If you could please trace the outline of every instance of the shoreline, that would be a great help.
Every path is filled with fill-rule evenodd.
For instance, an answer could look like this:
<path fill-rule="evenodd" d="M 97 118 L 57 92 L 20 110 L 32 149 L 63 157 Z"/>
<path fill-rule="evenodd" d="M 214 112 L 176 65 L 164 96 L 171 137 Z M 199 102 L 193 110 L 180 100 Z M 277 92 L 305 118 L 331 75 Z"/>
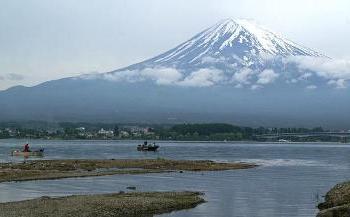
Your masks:
<path fill-rule="evenodd" d="M 324 141 L 314 142 L 268 142 L 252 140 L 242 140 L 238 141 L 234 140 L 230 141 L 230 140 L 226 141 L 218 140 L 213 141 L 209 140 L 158 140 L 146 139 L 149 141 L 160 143 L 209 143 L 207 144 L 214 143 L 236 144 L 291 144 L 341 144 L 345 145 L 349 144 L 350 146 L 350 142 L 346 143 L 338 142 L 333 142 L 329 141 L 329 142 Z M 37 139 L 21 138 L 2 138 L 0 141 L 12 140 L 23 141 L 29 141 L 27 140 L 36 141 L 84 141 L 99 142 L 103 141 L 108 142 L 138 142 L 142 143 L 146 140 L 138 139 L 90 139 L 47 139 L 41 138 Z"/>
<path fill-rule="evenodd" d="M 14 202 L 0 203 L 0 217 L 20 216 L 33 217 L 38 217 L 43 216 L 47 217 L 86 216 L 113 217 L 121 217 L 126 216 L 134 217 L 138 216 L 143 217 L 150 217 L 159 214 L 169 213 L 175 211 L 194 208 L 198 205 L 207 202 L 202 198 L 203 194 L 199 192 L 144 192 L 124 193 L 124 192 L 104 194 L 86 195 L 76 195 L 61 197 L 43 197 L 35 199 Z"/>
<path fill-rule="evenodd" d="M 181 173 L 185 171 L 195 172 L 202 171 L 221 171 L 228 170 L 247 169 L 257 167 L 258 165 L 250 163 L 236 162 L 238 163 L 225 163 L 206 160 L 178 160 L 156 159 L 119 159 L 101 160 L 68 159 L 64 160 L 34 160 L 22 162 L 18 162 L 0 163 L 0 182 L 26 181 L 41 180 L 50 180 L 68 178 L 87 177 L 130 174 L 132 175 L 139 174 L 162 173 L 177 172 Z"/>

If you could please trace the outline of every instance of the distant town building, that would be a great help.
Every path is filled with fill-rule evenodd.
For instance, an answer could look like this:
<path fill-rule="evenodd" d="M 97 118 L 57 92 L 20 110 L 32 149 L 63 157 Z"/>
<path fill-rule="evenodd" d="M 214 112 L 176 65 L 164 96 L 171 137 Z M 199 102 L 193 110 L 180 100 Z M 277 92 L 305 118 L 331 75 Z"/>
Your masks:
<path fill-rule="evenodd" d="M 143 135 L 139 132 L 134 132 L 131 134 L 135 137 L 141 137 Z"/>
<path fill-rule="evenodd" d="M 119 132 L 119 136 L 122 137 L 129 137 L 130 134 L 126 131 L 122 130 Z"/>
<path fill-rule="evenodd" d="M 114 131 L 112 130 L 104 130 L 102 127 L 98 132 L 98 134 L 104 136 L 109 137 L 113 137 L 114 133 Z"/>

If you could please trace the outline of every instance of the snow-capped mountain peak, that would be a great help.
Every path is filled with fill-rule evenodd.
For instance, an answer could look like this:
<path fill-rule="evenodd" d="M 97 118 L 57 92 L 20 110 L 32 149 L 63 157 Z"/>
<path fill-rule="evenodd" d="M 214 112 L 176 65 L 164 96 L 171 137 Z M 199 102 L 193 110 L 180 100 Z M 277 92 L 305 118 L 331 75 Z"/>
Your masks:
<path fill-rule="evenodd" d="M 304 47 L 293 42 L 276 33 L 272 32 L 264 27 L 257 25 L 254 21 L 250 21 L 243 19 L 239 19 L 231 22 L 235 22 L 247 31 L 251 33 L 257 40 L 262 49 L 269 54 L 286 56 L 293 55 L 293 56 L 297 55 L 312 56 L 323 56 L 323 55 L 312 50 Z"/>
<path fill-rule="evenodd" d="M 187 86 L 209 86 L 219 84 L 232 84 L 238 87 L 249 87 L 253 89 L 259 88 L 263 85 L 274 83 L 280 83 L 276 80 L 281 80 L 285 83 L 290 83 L 295 84 L 298 80 L 307 80 L 302 78 L 306 67 L 301 67 L 300 70 L 296 70 L 299 63 L 294 60 L 300 57 L 304 58 L 325 57 L 324 55 L 293 42 L 251 21 L 242 19 L 226 19 L 201 32 L 178 46 L 166 52 L 155 57 L 139 63 L 101 75 L 102 78 L 117 81 L 141 82 L 142 81 L 154 81 L 158 84 L 173 84 Z M 308 81 L 312 78 L 308 75 Z"/>
<path fill-rule="evenodd" d="M 146 61 L 147 65 L 170 65 L 179 68 L 188 67 L 192 65 L 203 63 L 203 58 L 210 57 L 220 59 L 225 59 L 229 62 L 236 62 L 240 65 L 249 66 L 263 63 L 263 59 L 266 55 L 275 56 L 314 56 L 319 57 L 323 55 L 310 49 L 306 48 L 291 41 L 258 25 L 254 22 L 243 19 L 225 19 L 196 35 L 194 37 L 171 50 L 156 57 Z"/>

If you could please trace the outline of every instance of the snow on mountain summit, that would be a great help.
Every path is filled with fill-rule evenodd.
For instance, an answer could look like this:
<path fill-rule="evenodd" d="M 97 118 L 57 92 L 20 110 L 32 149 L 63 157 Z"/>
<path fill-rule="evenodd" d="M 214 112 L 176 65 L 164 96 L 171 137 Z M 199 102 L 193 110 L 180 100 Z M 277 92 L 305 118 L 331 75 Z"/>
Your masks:
<path fill-rule="evenodd" d="M 250 21 L 242 19 L 232 20 L 234 19 L 226 19 L 196 35 L 194 37 L 171 50 L 145 62 L 150 65 L 160 64 L 170 65 L 186 67 L 190 64 L 198 64 L 203 62 L 203 58 L 209 57 L 219 59 L 225 58 L 229 62 L 236 62 L 245 66 L 249 66 L 258 63 L 262 63 L 264 57 L 269 56 L 310 56 L 319 57 L 323 55 L 312 50 L 299 45 Z"/>
<path fill-rule="evenodd" d="M 253 22 L 249 22 L 248 20 L 240 19 L 235 21 L 237 23 L 243 28 L 247 31 L 251 33 L 257 40 L 258 44 L 255 45 L 262 51 L 274 55 L 278 55 L 287 56 L 291 55 L 296 56 L 294 55 L 314 56 L 318 57 L 323 55 L 295 43 L 283 37 L 264 28 L 259 26 Z"/>

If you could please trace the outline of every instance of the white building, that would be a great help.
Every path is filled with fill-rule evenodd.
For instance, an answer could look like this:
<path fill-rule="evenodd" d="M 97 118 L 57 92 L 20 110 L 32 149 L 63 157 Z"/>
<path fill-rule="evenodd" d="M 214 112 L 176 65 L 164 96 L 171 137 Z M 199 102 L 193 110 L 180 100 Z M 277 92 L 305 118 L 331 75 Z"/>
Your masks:
<path fill-rule="evenodd" d="M 98 132 L 99 135 L 102 135 L 108 137 L 112 137 L 114 135 L 114 131 L 112 130 L 104 130 L 102 127 Z"/>

